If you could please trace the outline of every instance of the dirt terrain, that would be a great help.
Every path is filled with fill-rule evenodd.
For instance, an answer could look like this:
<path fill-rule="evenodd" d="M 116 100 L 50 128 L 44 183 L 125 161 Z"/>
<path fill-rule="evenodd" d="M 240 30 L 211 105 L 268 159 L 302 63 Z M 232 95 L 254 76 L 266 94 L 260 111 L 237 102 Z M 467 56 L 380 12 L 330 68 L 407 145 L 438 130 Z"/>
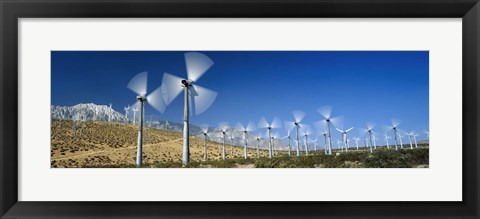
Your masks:
<path fill-rule="evenodd" d="M 87 167 L 113 165 L 118 166 L 135 164 L 137 144 L 137 135 L 138 127 L 131 124 L 91 121 L 79 122 L 74 131 L 71 120 L 53 120 L 51 130 L 51 167 L 55 168 L 60 167 Z M 154 128 L 144 127 L 144 133 L 143 160 L 144 164 L 153 164 L 161 162 L 180 162 L 182 157 L 182 134 L 180 133 L 167 131 Z M 190 137 L 190 152 L 192 161 L 199 161 L 203 160 L 203 152 L 204 140 L 196 137 Z M 208 141 L 207 146 L 208 160 L 217 160 L 221 159 L 221 145 L 215 142 Z M 232 153 L 232 145 L 226 146 L 227 158 L 239 158 L 243 157 L 243 147 L 233 147 L 233 156 Z M 256 149 L 248 149 L 249 157 L 256 157 Z M 265 157 L 269 152 L 262 150 L 260 155 Z"/>

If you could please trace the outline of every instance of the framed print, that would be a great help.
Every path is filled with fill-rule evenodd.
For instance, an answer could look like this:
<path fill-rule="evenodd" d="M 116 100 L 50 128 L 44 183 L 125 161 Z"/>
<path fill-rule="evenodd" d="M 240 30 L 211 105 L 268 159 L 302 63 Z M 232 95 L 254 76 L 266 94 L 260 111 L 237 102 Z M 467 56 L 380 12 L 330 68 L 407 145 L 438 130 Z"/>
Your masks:
<path fill-rule="evenodd" d="M 477 1 L 375 1 L 273 1 L 269 2 L 201 1 L 46 1 L 2 1 L 1 121 L 1 218 L 54 217 L 159 217 L 206 217 L 425 218 L 479 218 L 478 167 L 478 37 L 479 6 Z"/>

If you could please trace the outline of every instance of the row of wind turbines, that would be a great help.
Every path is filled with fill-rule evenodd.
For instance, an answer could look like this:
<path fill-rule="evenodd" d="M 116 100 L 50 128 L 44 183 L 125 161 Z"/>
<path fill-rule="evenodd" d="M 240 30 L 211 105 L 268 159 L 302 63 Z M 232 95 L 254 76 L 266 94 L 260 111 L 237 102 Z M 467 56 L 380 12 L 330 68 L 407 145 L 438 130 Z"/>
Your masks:
<path fill-rule="evenodd" d="M 142 166 L 142 159 L 144 108 L 145 103 L 147 103 L 159 112 L 163 113 L 169 105 L 184 91 L 184 109 L 183 120 L 184 124 L 183 133 L 183 144 L 182 163 L 185 167 L 190 162 L 189 127 L 189 117 L 191 113 L 197 115 L 207 110 L 215 100 L 218 93 L 195 84 L 207 70 L 209 70 L 214 63 L 209 57 L 204 54 L 196 52 L 188 52 L 184 54 L 186 64 L 187 79 L 182 78 L 169 73 L 163 73 L 162 82 L 160 86 L 151 92 L 147 94 L 147 72 L 143 72 L 134 76 L 127 85 L 127 88 L 137 94 L 136 99 L 136 103 L 125 108 L 127 119 L 130 108 L 133 112 L 133 124 L 138 123 L 138 133 L 136 162 L 137 166 Z M 324 146 L 325 154 L 332 155 L 332 135 L 331 131 L 333 127 L 337 130 L 342 133 L 342 139 L 338 143 L 342 150 L 348 151 L 349 143 L 348 134 L 353 128 L 343 129 L 342 117 L 331 117 L 332 106 L 321 107 L 317 110 L 323 117 L 323 119 L 313 124 L 324 138 Z M 236 129 L 242 130 L 244 138 L 244 158 L 248 157 L 247 151 L 250 134 L 256 143 L 257 156 L 260 156 L 259 149 L 259 145 L 260 141 L 267 139 L 269 156 L 271 159 L 274 155 L 274 147 L 275 139 L 280 138 L 271 131 L 282 127 L 282 123 L 276 116 L 273 120 L 269 121 L 262 117 L 258 123 L 258 128 L 267 130 L 264 139 L 258 134 L 253 133 L 255 126 L 252 122 L 245 125 L 237 124 Z M 290 132 L 295 130 L 296 135 L 295 144 L 296 155 L 300 157 L 300 135 L 304 136 L 304 145 L 307 157 L 308 155 L 308 137 L 313 134 L 310 126 L 302 123 L 305 113 L 297 110 L 293 112 L 294 121 L 288 121 L 284 122 L 288 133 L 289 134 L 281 139 L 288 138 L 288 153 L 291 154 L 291 139 Z M 361 129 L 363 133 L 368 134 L 365 140 L 365 148 L 368 144 L 371 153 L 376 147 L 375 140 L 374 125 L 369 123 L 366 129 Z M 223 144 L 222 153 L 222 158 L 226 160 L 226 150 L 225 146 L 227 138 L 227 134 L 230 128 L 227 123 L 222 123 L 218 126 L 220 131 L 216 135 Z M 399 150 L 399 145 L 397 141 L 402 138 L 398 135 L 398 127 L 399 123 L 394 121 L 388 129 L 394 133 L 394 141 L 395 149 Z M 207 141 L 209 137 L 209 129 L 208 125 L 203 125 L 202 128 L 204 136 L 204 160 L 207 160 Z M 353 138 L 357 143 L 357 149 L 359 138 Z M 410 132 L 409 136 L 415 136 L 413 132 Z M 400 141 L 400 148 L 403 148 L 403 143 Z M 138 121 L 135 120 L 138 112 Z M 316 139 L 314 146 L 316 150 Z"/>
<path fill-rule="evenodd" d="M 309 151 L 308 138 L 316 134 L 323 136 L 324 142 L 324 153 L 328 155 L 332 154 L 333 147 L 332 134 L 331 130 L 334 128 L 341 134 L 341 138 L 337 142 L 337 148 L 342 151 L 348 152 L 350 145 L 350 139 L 347 137 L 349 132 L 355 128 L 353 127 L 346 129 L 343 128 L 343 116 L 331 118 L 331 114 L 332 106 L 325 106 L 317 110 L 323 117 L 323 119 L 314 123 L 317 133 L 313 132 L 309 125 L 301 123 L 306 113 L 298 110 L 292 112 L 294 121 L 285 121 L 284 126 L 287 132 L 286 136 L 279 138 L 277 134 L 272 130 L 282 128 L 282 122 L 276 117 L 269 122 L 265 118 L 261 118 L 258 123 L 258 127 L 267 131 L 264 136 L 260 133 L 255 133 L 255 126 L 253 122 L 249 122 L 245 127 L 241 122 L 235 126 L 231 127 L 225 122 L 220 123 L 218 131 L 210 133 L 210 129 L 207 124 L 201 125 L 203 131 L 204 141 L 204 155 L 203 159 L 207 160 L 207 143 L 211 136 L 223 145 L 221 151 L 222 159 L 226 160 L 226 148 L 227 134 L 231 134 L 231 146 L 235 145 L 234 140 L 235 132 L 243 132 L 243 138 L 244 158 L 248 159 L 248 142 L 252 146 L 254 142 L 258 158 L 260 157 L 259 146 L 261 141 L 268 144 L 268 157 L 273 158 L 275 150 L 275 140 L 288 139 L 288 145 L 286 148 L 288 151 L 288 156 L 292 156 L 292 149 L 296 151 L 296 156 L 300 156 L 301 146 L 300 147 L 301 138 L 303 138 L 303 149 L 305 156 L 309 156 Z M 417 148 L 418 148 L 416 137 L 418 136 L 414 131 L 406 132 L 397 128 L 401 123 L 397 120 L 392 120 L 392 124 L 384 126 L 386 146 L 389 150 L 391 148 L 388 140 L 392 138 L 388 136 L 388 132 L 393 132 L 395 150 L 403 149 L 404 145 L 402 140 L 404 135 L 408 136 L 410 144 L 410 149 Z M 377 148 L 377 139 L 376 134 L 373 130 L 375 126 L 373 123 L 367 123 L 367 127 L 360 130 L 360 135 L 368 135 L 364 139 L 364 147 L 368 149 L 372 154 Z M 317 144 L 318 138 L 310 141 L 313 145 L 314 151 L 317 151 Z M 353 137 L 358 151 L 359 145 L 360 137 Z M 295 131 L 295 136 L 291 136 L 292 131 Z M 296 143 L 292 146 L 292 139 Z M 429 131 L 425 131 L 427 135 Z"/>

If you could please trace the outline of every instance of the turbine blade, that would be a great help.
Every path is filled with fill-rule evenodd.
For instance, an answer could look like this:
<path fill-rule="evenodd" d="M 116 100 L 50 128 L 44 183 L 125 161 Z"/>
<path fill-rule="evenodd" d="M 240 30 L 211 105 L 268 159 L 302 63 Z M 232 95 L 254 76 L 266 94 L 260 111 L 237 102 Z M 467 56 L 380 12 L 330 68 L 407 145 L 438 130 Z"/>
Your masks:
<path fill-rule="evenodd" d="M 127 88 L 131 90 L 137 94 L 142 96 L 146 95 L 147 91 L 147 79 L 148 73 L 146 72 L 141 72 L 133 77 L 129 82 L 127 85 Z"/>
<path fill-rule="evenodd" d="M 270 126 L 269 125 L 266 119 L 264 118 L 266 117 L 263 117 L 259 120 L 258 127 L 262 128 L 266 128 Z"/>
<path fill-rule="evenodd" d="M 300 123 L 304 117 L 305 116 L 305 112 L 298 110 L 296 110 L 292 112 L 293 116 L 294 116 L 295 120 L 296 123 Z"/>
<path fill-rule="evenodd" d="M 241 130 L 244 131 L 245 129 L 245 128 L 239 121 L 236 126 L 236 128 Z"/>
<path fill-rule="evenodd" d="M 168 105 L 180 94 L 183 89 L 181 81 L 185 79 L 169 74 L 170 73 L 165 73 L 163 74 L 162 85 L 162 90 L 163 98 L 166 104 Z"/>
<path fill-rule="evenodd" d="M 159 87 L 146 97 L 147 101 L 148 104 L 158 111 L 163 114 L 165 110 L 167 105 L 163 99 L 162 86 Z"/>
<path fill-rule="evenodd" d="M 348 132 L 354 129 L 354 127 L 352 127 L 348 129 L 344 132 Z"/>
<path fill-rule="evenodd" d="M 250 120 L 247 126 L 246 129 L 248 132 L 251 132 L 255 130 L 255 124 L 251 121 Z"/>
<path fill-rule="evenodd" d="M 188 79 L 194 82 L 195 82 L 211 67 L 214 63 L 209 57 L 201 53 L 195 52 L 187 52 L 189 53 L 185 53 L 185 58 L 188 77 Z"/>
<path fill-rule="evenodd" d="M 336 128 L 336 130 L 342 133 L 343 133 L 343 130 Z"/>
<path fill-rule="evenodd" d="M 274 128 L 281 128 L 282 125 L 280 120 L 276 117 L 275 117 L 272 122 L 271 127 Z"/>
<path fill-rule="evenodd" d="M 324 106 L 317 109 L 318 114 L 319 112 L 325 119 L 329 119 L 331 115 L 332 107 L 333 106 Z"/>
<path fill-rule="evenodd" d="M 342 127 L 343 129 L 342 125 L 343 127 L 343 123 L 344 117 L 342 116 L 337 116 L 339 117 L 331 118 L 330 121 L 335 127 Z"/>
<path fill-rule="evenodd" d="M 327 124 L 326 120 L 319 120 L 321 121 L 314 122 L 314 125 L 316 129 L 320 132 L 322 132 L 326 131 L 326 128 Z"/>
<path fill-rule="evenodd" d="M 207 124 L 201 124 L 200 127 L 201 128 L 203 133 L 208 133 L 209 125 Z"/>
<path fill-rule="evenodd" d="M 217 96 L 217 92 L 201 87 L 197 85 L 193 85 L 190 90 L 195 91 L 190 94 L 193 96 L 191 96 L 194 100 L 194 105 L 195 115 L 201 114 L 202 113 L 208 109 L 215 100 Z"/>

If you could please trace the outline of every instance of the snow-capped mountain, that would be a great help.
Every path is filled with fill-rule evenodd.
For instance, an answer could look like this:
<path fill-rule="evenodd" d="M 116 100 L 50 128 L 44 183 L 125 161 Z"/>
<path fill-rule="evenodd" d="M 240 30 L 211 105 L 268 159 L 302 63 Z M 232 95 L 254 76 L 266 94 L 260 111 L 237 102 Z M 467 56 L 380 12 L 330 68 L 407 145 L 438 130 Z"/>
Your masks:
<path fill-rule="evenodd" d="M 126 121 L 125 115 L 118 112 L 109 106 L 103 105 L 98 105 L 91 103 L 85 104 L 79 104 L 72 106 L 51 106 L 52 119 L 58 119 L 83 120 L 81 121 L 90 120 L 99 121 L 122 122 Z"/>
<path fill-rule="evenodd" d="M 124 114 L 116 111 L 109 106 L 105 105 L 98 105 L 91 103 L 85 104 L 79 104 L 72 106 L 51 106 L 52 119 L 61 119 L 83 121 L 99 121 L 122 122 L 126 122 L 127 120 Z M 148 127 L 152 127 L 164 130 L 179 132 L 183 132 L 183 124 L 166 121 L 156 120 L 157 119 L 153 116 L 146 115 L 144 119 L 144 125 Z M 202 133 L 200 128 L 194 125 L 190 125 L 190 135 L 197 135 Z M 131 123 L 133 120 L 133 112 L 129 112 L 128 120 Z M 136 114 L 136 119 L 138 122 L 138 114 Z"/>

